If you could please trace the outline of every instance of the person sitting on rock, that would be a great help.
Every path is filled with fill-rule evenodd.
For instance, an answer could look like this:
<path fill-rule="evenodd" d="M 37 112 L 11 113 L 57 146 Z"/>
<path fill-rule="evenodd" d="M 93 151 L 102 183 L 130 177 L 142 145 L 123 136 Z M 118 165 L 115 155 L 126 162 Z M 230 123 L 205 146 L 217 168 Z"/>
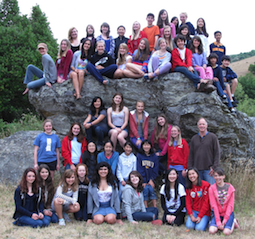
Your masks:
<path fill-rule="evenodd" d="M 114 78 L 115 71 L 117 70 L 117 66 L 118 65 L 114 64 L 114 60 L 105 50 L 105 41 L 101 40 L 97 42 L 96 47 L 97 51 L 96 52 L 92 57 L 90 62 L 88 62 L 87 67 L 87 71 L 93 76 L 101 83 L 105 85 L 108 85 L 110 81 L 102 77 L 105 76 L 112 79 Z"/>
<path fill-rule="evenodd" d="M 208 80 L 200 79 L 197 72 L 192 66 L 192 54 L 191 50 L 187 49 L 185 46 L 185 37 L 179 34 L 174 38 L 175 45 L 176 43 L 177 48 L 174 48 L 172 52 L 172 71 L 175 72 L 179 72 L 183 74 L 189 79 L 192 81 L 196 89 L 200 91 L 204 91 L 205 87 L 209 87 L 208 82 Z"/>
<path fill-rule="evenodd" d="M 48 49 L 46 44 L 44 43 L 39 43 L 37 47 L 37 48 L 39 52 L 42 56 L 42 61 L 43 71 L 31 64 L 27 66 L 24 82 L 27 86 L 27 87 L 23 93 L 23 95 L 27 93 L 30 89 L 39 88 L 45 85 L 46 85 L 50 88 L 52 84 L 54 84 L 57 80 L 57 70 L 55 64 L 53 60 L 49 54 L 47 54 Z M 40 79 L 33 81 L 33 77 L 34 75 Z"/>

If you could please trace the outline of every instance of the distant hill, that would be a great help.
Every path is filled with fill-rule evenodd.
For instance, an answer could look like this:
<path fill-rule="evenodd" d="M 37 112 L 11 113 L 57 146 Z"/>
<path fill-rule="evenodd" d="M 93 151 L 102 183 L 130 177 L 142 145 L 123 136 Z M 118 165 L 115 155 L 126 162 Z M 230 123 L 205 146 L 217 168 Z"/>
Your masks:
<path fill-rule="evenodd" d="M 250 65 L 251 64 L 255 64 L 255 56 L 254 56 L 238 61 L 234 62 L 230 64 L 230 67 L 234 70 L 238 77 L 240 76 L 244 76 L 245 75 L 249 72 L 248 69 Z"/>

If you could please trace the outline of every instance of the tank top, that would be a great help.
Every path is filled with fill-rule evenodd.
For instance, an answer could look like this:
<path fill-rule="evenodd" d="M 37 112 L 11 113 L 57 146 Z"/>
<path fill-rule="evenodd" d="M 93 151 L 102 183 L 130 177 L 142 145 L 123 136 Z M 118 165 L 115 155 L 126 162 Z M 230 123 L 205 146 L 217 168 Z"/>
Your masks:
<path fill-rule="evenodd" d="M 112 123 L 114 126 L 121 127 L 124 123 L 125 119 L 125 115 L 124 110 L 120 111 L 122 112 L 116 113 L 112 111 L 111 113 L 111 117 Z"/>

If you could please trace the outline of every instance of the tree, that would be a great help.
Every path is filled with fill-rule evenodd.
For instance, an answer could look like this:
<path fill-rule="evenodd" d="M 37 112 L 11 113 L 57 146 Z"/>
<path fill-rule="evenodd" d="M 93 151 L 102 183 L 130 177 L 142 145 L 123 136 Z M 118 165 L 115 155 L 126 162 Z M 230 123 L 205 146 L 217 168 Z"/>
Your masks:
<path fill-rule="evenodd" d="M 23 83 L 27 65 L 32 64 L 41 67 L 41 56 L 37 50 L 38 38 L 41 34 L 33 31 L 35 30 L 32 25 L 32 18 L 28 20 L 27 16 L 20 16 L 17 0 L 3 0 L 0 6 L 0 20 L 2 24 L 0 26 L 0 56 L 0 117 L 4 120 L 10 122 L 19 117 L 23 114 L 34 109 L 29 102 L 27 96 L 23 96 L 22 93 L 26 87 Z M 47 32 L 48 41 L 52 43 L 49 45 L 56 48 L 54 52 L 55 56 L 57 49 L 57 44 L 50 30 L 50 35 L 48 34 L 49 28 L 49 22 L 48 24 L 46 16 L 41 22 L 41 26 L 40 27 L 42 32 Z M 36 6 L 37 10 L 40 10 L 39 6 Z M 47 26 L 45 30 L 43 28 Z"/>

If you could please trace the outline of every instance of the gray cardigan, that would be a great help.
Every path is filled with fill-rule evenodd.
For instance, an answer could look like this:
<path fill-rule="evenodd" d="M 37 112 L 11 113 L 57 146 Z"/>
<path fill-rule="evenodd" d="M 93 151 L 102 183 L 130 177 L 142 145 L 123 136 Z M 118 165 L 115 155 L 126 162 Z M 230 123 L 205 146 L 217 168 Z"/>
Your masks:
<path fill-rule="evenodd" d="M 131 186 L 127 184 L 126 184 L 122 191 L 122 215 L 127 217 L 130 222 L 134 222 L 132 214 L 135 212 L 146 212 L 144 201 L 143 192 L 139 193 L 139 197 L 135 189 Z"/>
<path fill-rule="evenodd" d="M 56 82 L 57 78 L 57 73 L 56 66 L 53 60 L 49 54 L 44 54 L 42 57 L 42 63 L 44 75 L 45 80 L 46 84 L 47 82 L 52 83 L 52 84 Z"/>
<path fill-rule="evenodd" d="M 88 219 L 92 219 L 92 214 L 93 214 L 98 211 L 99 207 L 98 190 L 97 186 L 98 185 L 89 183 L 88 191 L 87 206 Z M 117 214 L 117 219 L 120 219 L 120 212 L 121 214 L 120 206 L 120 202 L 118 194 L 118 191 L 117 184 L 115 188 L 112 185 L 112 194 L 111 198 L 110 205 L 115 211 Z"/>

